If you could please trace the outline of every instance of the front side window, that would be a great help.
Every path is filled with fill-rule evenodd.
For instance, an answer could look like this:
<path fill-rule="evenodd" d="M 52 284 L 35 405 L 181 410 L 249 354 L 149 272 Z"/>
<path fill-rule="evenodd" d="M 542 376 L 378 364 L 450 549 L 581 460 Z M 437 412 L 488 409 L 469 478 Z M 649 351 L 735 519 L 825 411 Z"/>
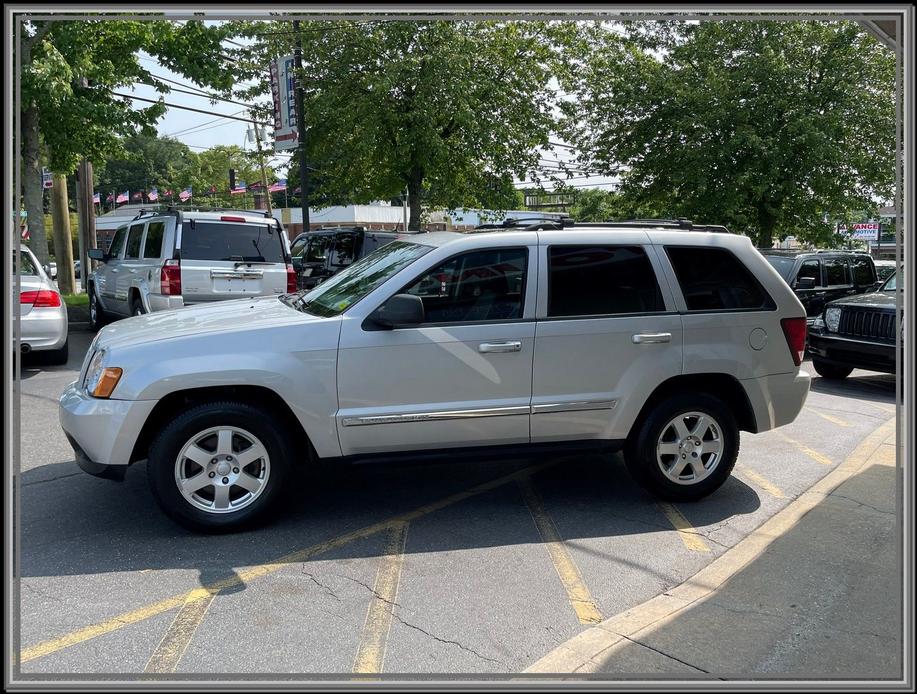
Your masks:
<path fill-rule="evenodd" d="M 111 243 L 108 254 L 112 258 L 119 258 L 122 252 L 124 243 L 127 233 L 127 227 L 122 227 L 117 230 L 114 236 Z"/>
<path fill-rule="evenodd" d="M 165 222 L 151 222 L 148 226 L 146 238 L 144 245 L 143 258 L 160 258 L 162 250 L 162 246 L 165 227 Z"/>
<path fill-rule="evenodd" d="M 138 224 L 130 227 L 130 231 L 127 238 L 126 250 L 125 255 L 125 259 L 135 259 L 140 257 L 141 244 L 144 228 L 144 224 Z"/>
<path fill-rule="evenodd" d="M 521 319 L 523 315 L 525 277 L 528 252 L 525 248 L 506 249 L 490 249 L 468 252 L 452 258 L 433 269 L 404 289 L 403 292 L 420 296 L 424 304 L 426 323 L 475 322 Z"/>
<path fill-rule="evenodd" d="M 306 249 L 308 239 L 299 239 L 292 244 L 291 251 L 291 258 L 298 260 L 302 260 Z"/>
<path fill-rule="evenodd" d="M 720 248 L 667 246 L 666 251 L 675 272 L 689 311 L 760 310 L 770 310 L 776 307 L 773 300 L 739 259 L 730 251 Z"/>
<path fill-rule="evenodd" d="M 351 265 L 311 290 L 283 296 L 281 300 L 298 310 L 315 315 L 326 317 L 338 315 L 356 303 L 396 274 L 402 269 L 432 250 L 431 246 L 402 242 L 396 242 L 387 245 Z"/>
<path fill-rule="evenodd" d="M 318 263 L 322 264 L 326 261 L 328 249 L 333 238 L 331 235 L 325 234 L 312 237 L 309 241 L 305 262 L 310 263 Z"/>
<path fill-rule="evenodd" d="M 851 268 L 855 284 L 862 286 L 872 285 L 877 281 L 874 264 L 870 258 L 862 256 L 856 257 L 850 259 Z"/>
<path fill-rule="evenodd" d="M 665 309 L 654 271 L 644 249 L 638 246 L 551 246 L 548 251 L 548 317 L 590 316 L 657 312 Z"/>
<path fill-rule="evenodd" d="M 846 259 L 841 258 L 826 258 L 825 261 L 826 286 L 846 285 L 850 283 Z"/>
<path fill-rule="evenodd" d="M 801 279 L 810 279 L 814 280 L 814 286 L 818 287 L 822 286 L 820 264 L 817 259 L 812 259 L 803 262 L 797 274 L 797 282 Z"/>

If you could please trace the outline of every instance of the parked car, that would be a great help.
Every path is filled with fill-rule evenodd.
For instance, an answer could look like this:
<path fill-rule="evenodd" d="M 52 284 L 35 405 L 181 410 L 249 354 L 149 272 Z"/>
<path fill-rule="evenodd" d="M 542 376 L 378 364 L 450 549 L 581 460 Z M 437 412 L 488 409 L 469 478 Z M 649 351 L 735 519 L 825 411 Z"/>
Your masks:
<path fill-rule="evenodd" d="M 428 233 L 388 243 L 309 291 L 132 318 L 101 330 L 89 348 L 79 376 L 60 397 L 60 420 L 83 471 L 122 480 L 130 463 L 144 459 L 153 494 L 167 515 L 189 528 L 208 531 L 246 526 L 278 503 L 295 466 L 384 459 L 561 449 L 623 450 L 628 469 L 651 492 L 666 499 L 695 500 L 715 491 L 731 475 L 739 445 L 739 431 L 761 432 L 793 422 L 807 398 L 810 376 L 800 369 L 806 333 L 805 310 L 785 282 L 742 235 L 674 230 L 649 224 L 550 231 L 498 231 L 470 234 Z"/>
<path fill-rule="evenodd" d="M 75 262 L 74 260 L 74 275 L 76 279 L 80 279 L 81 262 L 80 260 L 76 260 Z"/>
<path fill-rule="evenodd" d="M 795 292 L 804 306 L 810 327 L 815 319 L 824 309 L 826 303 L 838 298 L 875 291 L 880 284 L 872 257 L 866 253 L 840 250 L 833 251 L 791 252 L 767 249 L 760 251 Z"/>
<path fill-rule="evenodd" d="M 52 280 L 57 280 L 57 265 L 55 261 L 50 261 L 46 269 L 46 274 L 48 274 Z"/>
<path fill-rule="evenodd" d="M 892 260 L 876 260 L 874 261 L 879 281 L 883 282 L 897 272 L 898 264 Z"/>
<path fill-rule="evenodd" d="M 381 231 L 372 231 L 360 226 L 352 227 L 337 227 L 313 230 L 299 234 L 291 244 L 292 263 L 297 277 L 297 288 L 302 289 L 311 289 L 359 259 L 368 255 L 380 247 L 401 237 L 404 233 Z"/>
<path fill-rule="evenodd" d="M 55 364 L 65 364 L 69 356 L 68 327 L 68 317 L 66 307 L 59 292 L 30 249 L 22 246 L 19 251 L 13 250 L 13 262 L 14 272 L 18 272 L 20 283 L 19 307 L 20 347 L 21 353 L 40 352 L 46 353 L 48 361 Z"/>
<path fill-rule="evenodd" d="M 171 209 L 138 215 L 132 222 L 119 228 L 114 235 L 108 254 L 97 248 L 89 251 L 89 257 L 102 263 L 88 278 L 90 325 L 96 330 L 112 319 L 228 299 L 280 294 L 296 290 L 295 279 L 285 233 L 277 220 L 255 211 L 207 211 L 185 212 Z"/>
<path fill-rule="evenodd" d="M 849 297 L 828 303 L 824 311 L 814 322 L 809 338 L 809 349 L 812 354 L 813 367 L 818 374 L 829 379 L 844 379 L 856 368 L 891 373 L 896 373 L 896 347 L 899 328 L 895 318 L 901 315 L 898 295 L 902 288 L 898 281 L 899 275 L 894 274 L 883 283 L 878 292 Z"/>

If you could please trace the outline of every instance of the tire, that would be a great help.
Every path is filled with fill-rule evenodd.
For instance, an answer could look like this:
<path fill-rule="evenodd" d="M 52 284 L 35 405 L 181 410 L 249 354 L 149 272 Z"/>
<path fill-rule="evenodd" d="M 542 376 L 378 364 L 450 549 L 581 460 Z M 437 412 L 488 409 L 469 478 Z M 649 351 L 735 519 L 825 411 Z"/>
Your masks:
<path fill-rule="evenodd" d="M 254 525 L 276 508 L 290 478 L 291 464 L 286 452 L 292 449 L 288 436 L 277 419 L 268 412 L 242 402 L 224 401 L 194 406 L 180 414 L 162 429 L 150 447 L 147 466 L 148 481 L 155 499 L 166 514 L 177 523 L 193 531 L 208 533 L 233 531 Z M 244 464 L 245 439 L 254 446 L 259 444 L 264 455 Z M 179 479 L 193 479 L 203 486 L 187 496 L 179 489 Z M 230 447 L 220 443 L 220 431 L 232 431 Z M 198 465 L 190 456 L 195 457 L 204 464 Z M 253 483 L 260 479 L 256 491 Z M 234 456 L 231 462 L 226 455 Z"/>
<path fill-rule="evenodd" d="M 140 299 L 139 296 L 135 295 L 131 303 L 131 316 L 140 316 L 145 314 L 146 312 Z"/>
<path fill-rule="evenodd" d="M 108 318 L 96 295 L 94 286 L 89 286 L 89 322 L 91 330 L 97 331 L 107 324 Z"/>
<path fill-rule="evenodd" d="M 634 479 L 651 494 L 664 499 L 676 501 L 696 500 L 708 495 L 720 487 L 728 478 L 735 464 L 739 449 L 739 430 L 730 408 L 717 397 L 704 393 L 693 395 L 684 394 L 671 397 L 658 404 L 647 416 L 628 440 L 624 453 L 626 466 Z M 676 431 L 673 424 L 678 419 L 683 426 L 682 436 Z M 682 472 L 678 475 L 679 455 L 685 462 Z M 662 453 L 657 450 L 657 444 L 667 447 L 671 452 Z M 706 417 L 706 427 L 693 413 Z M 703 431 L 695 429 L 700 425 Z"/>
<path fill-rule="evenodd" d="M 62 365 L 67 363 L 69 359 L 69 337 L 61 348 L 47 352 L 47 363 L 54 365 Z"/>
<path fill-rule="evenodd" d="M 842 380 L 849 376 L 853 369 L 853 367 L 835 364 L 823 361 L 814 357 L 812 363 L 815 370 L 821 377 L 831 380 Z"/>

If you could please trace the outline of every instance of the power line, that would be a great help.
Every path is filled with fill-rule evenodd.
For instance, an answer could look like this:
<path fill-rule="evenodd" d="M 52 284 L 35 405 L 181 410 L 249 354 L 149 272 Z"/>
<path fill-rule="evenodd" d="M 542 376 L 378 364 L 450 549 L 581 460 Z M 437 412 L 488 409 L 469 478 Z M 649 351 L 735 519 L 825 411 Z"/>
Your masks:
<path fill-rule="evenodd" d="M 175 108 L 204 114 L 211 115 L 213 111 L 208 111 L 166 102 L 161 100 L 154 100 L 136 96 L 115 92 L 110 92 L 113 96 L 117 96 L 125 98 L 147 102 L 153 104 L 161 104 L 171 108 Z M 242 118 L 235 116 L 225 115 L 221 117 L 240 121 L 248 123 L 253 123 L 266 126 L 271 126 L 272 124 L 267 122 L 257 121 L 251 118 Z"/>
<path fill-rule="evenodd" d="M 177 92 L 208 99 L 230 103 L 247 107 L 248 108 L 258 108 L 254 105 L 223 97 L 198 89 L 193 86 L 150 73 L 151 77 L 168 83 L 185 87 L 190 87 L 190 91 L 174 87 L 169 87 L 170 92 Z M 139 82 L 139 84 L 143 84 L 151 86 L 156 86 L 150 82 Z"/>
<path fill-rule="evenodd" d="M 164 137 L 172 137 L 185 136 L 198 133 L 228 125 L 233 125 L 233 122 L 223 122 L 217 123 L 215 122 L 224 118 L 222 117 L 213 121 L 209 121 L 205 124 L 201 124 L 196 126 L 192 126 L 183 130 L 168 135 L 164 135 Z M 216 123 L 213 125 L 210 123 Z"/>

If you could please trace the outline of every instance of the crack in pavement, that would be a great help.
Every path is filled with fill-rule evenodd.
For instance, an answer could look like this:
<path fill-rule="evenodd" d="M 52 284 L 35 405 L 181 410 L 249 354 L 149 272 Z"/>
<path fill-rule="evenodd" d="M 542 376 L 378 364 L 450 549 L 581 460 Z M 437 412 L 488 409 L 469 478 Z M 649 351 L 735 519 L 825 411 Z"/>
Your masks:
<path fill-rule="evenodd" d="M 394 607 L 403 607 L 396 602 L 389 600 L 378 593 L 375 589 L 364 582 L 345 575 L 335 574 L 340 577 L 353 582 L 365 588 L 381 601 L 393 606 Z"/>
<path fill-rule="evenodd" d="M 311 573 L 305 570 L 305 566 L 304 564 L 301 570 L 301 574 L 306 576 L 316 585 L 320 587 L 324 591 L 326 595 L 329 595 L 339 602 L 341 602 L 340 597 L 336 595 L 332 589 L 326 585 L 322 583 Z"/>
<path fill-rule="evenodd" d="M 392 616 L 402 624 L 410 628 L 414 629 L 435 640 L 442 643 L 454 645 L 465 651 L 469 652 L 483 660 L 503 665 L 506 665 L 503 661 L 485 656 L 470 648 L 456 641 L 441 638 L 427 631 L 420 627 L 406 621 L 398 615 L 392 610 Z"/>
<path fill-rule="evenodd" d="M 826 495 L 826 498 L 838 498 L 846 500 L 856 504 L 857 508 L 864 507 L 868 508 L 882 515 L 897 516 L 897 512 L 884 510 L 869 504 L 867 504 L 845 495 L 834 493 Z"/>
<path fill-rule="evenodd" d="M 31 592 L 41 597 L 46 599 L 51 600 L 58 602 L 63 602 L 63 599 L 57 596 L 48 594 L 24 581 L 20 581 L 20 585 L 25 587 Z"/>
<path fill-rule="evenodd" d="M 706 670 L 649 645 L 620 633 L 614 632 L 624 640 L 652 651 L 665 657 L 708 675 L 713 674 Z M 715 676 L 717 679 L 725 681 L 727 678 Z"/>
<path fill-rule="evenodd" d="M 71 477 L 78 476 L 86 474 L 81 471 L 76 472 L 45 479 L 28 482 L 21 482 L 20 485 L 22 487 L 28 487 L 33 485 L 46 483 L 68 478 Z"/>

